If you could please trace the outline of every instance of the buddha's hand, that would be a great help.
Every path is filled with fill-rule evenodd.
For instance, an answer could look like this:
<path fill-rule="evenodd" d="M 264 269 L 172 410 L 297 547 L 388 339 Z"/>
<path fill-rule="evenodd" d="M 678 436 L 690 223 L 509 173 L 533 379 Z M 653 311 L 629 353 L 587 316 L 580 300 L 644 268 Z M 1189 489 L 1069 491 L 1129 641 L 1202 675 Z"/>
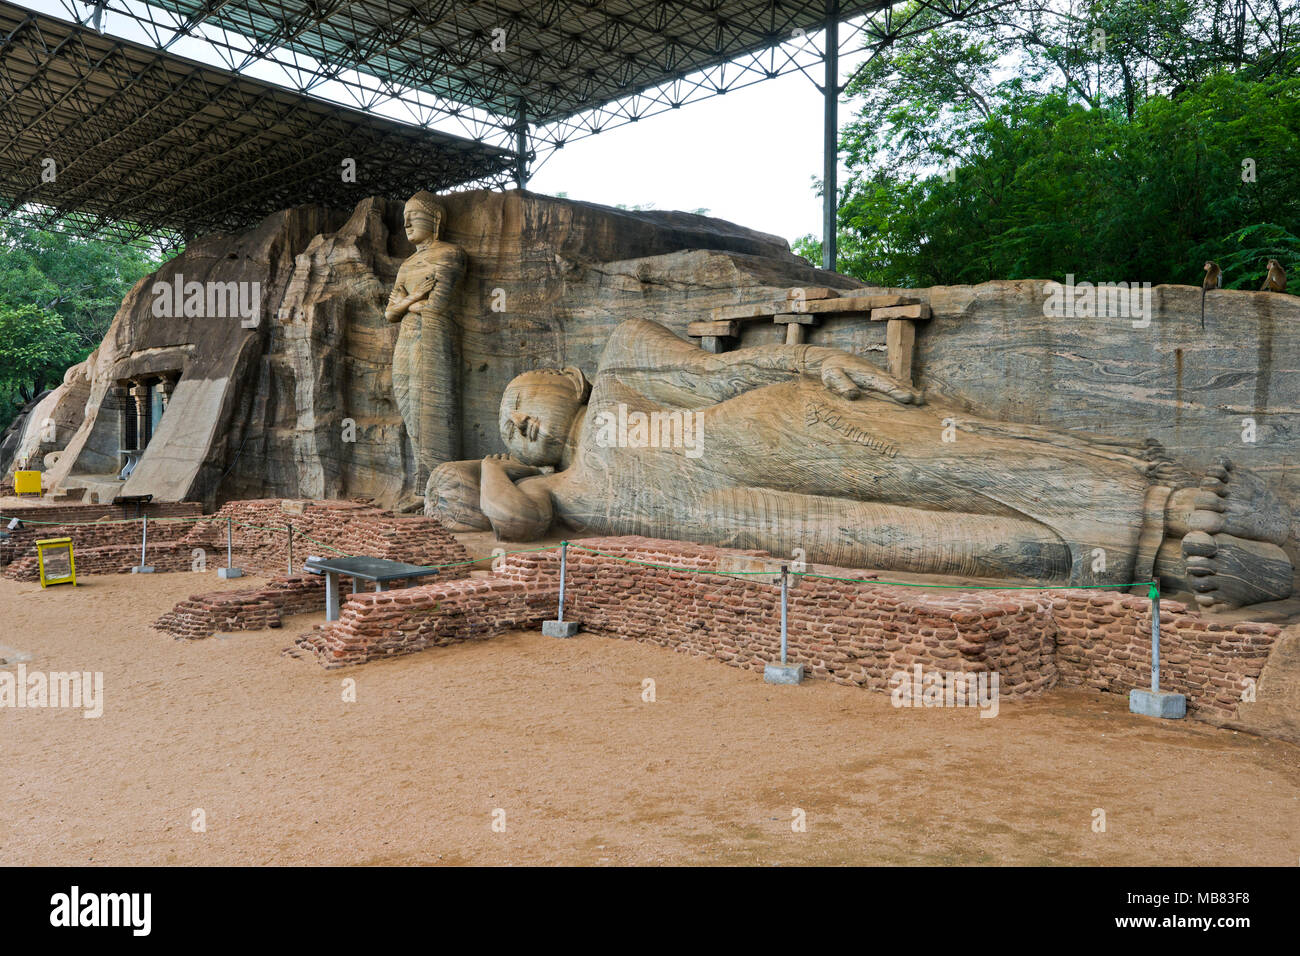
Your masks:
<path fill-rule="evenodd" d="M 842 353 L 823 360 L 821 367 L 821 379 L 825 387 L 837 395 L 850 400 L 857 399 L 863 391 L 873 392 L 883 395 L 900 404 L 921 404 L 923 400 L 921 393 L 877 369 L 863 358 L 846 353 Z"/>
<path fill-rule="evenodd" d="M 412 313 L 419 314 L 423 312 L 430 294 L 437 284 L 437 277 L 429 275 L 421 279 L 415 286 L 408 300 L 410 304 L 407 309 Z"/>
<path fill-rule="evenodd" d="M 490 523 L 495 534 L 503 541 L 528 541 L 544 535 L 552 523 L 554 514 L 549 492 L 535 482 L 525 482 L 522 488 L 515 484 L 509 473 L 510 465 L 496 458 L 484 458 L 481 465 L 480 509 Z"/>
<path fill-rule="evenodd" d="M 427 297 L 437 284 L 437 275 L 427 274 L 418 281 L 412 291 L 412 298 L 419 300 Z"/>
<path fill-rule="evenodd" d="M 515 460 L 509 454 L 494 454 L 488 456 L 483 460 L 498 463 L 509 478 L 514 482 L 520 478 L 544 473 L 539 468 L 521 463 Z"/>
<path fill-rule="evenodd" d="M 390 298 L 389 304 L 385 311 L 386 318 L 391 322 L 399 322 L 409 313 L 419 314 L 423 309 L 423 304 L 435 286 L 437 281 L 436 277 L 429 275 L 420 280 L 408 295 L 400 299 Z M 392 295 L 396 296 L 396 289 Z"/>

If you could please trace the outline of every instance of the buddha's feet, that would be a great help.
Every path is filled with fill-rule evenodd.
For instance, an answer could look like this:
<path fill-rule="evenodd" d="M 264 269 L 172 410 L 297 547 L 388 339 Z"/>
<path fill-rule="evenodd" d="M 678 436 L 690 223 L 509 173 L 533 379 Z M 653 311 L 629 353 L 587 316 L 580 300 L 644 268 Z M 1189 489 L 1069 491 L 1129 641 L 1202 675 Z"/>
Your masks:
<path fill-rule="evenodd" d="M 1229 459 L 1221 458 L 1205 474 L 1198 487 L 1180 489 L 1171 496 L 1166 512 L 1168 534 L 1158 567 L 1162 577 L 1175 579 L 1194 593 L 1196 602 L 1203 608 L 1234 607 L 1282 599 L 1292 594 L 1293 565 L 1281 546 L 1290 531 L 1290 513 L 1284 504 L 1268 490 L 1263 481 L 1251 472 L 1236 468 Z M 1170 546 L 1179 539 L 1177 551 Z"/>

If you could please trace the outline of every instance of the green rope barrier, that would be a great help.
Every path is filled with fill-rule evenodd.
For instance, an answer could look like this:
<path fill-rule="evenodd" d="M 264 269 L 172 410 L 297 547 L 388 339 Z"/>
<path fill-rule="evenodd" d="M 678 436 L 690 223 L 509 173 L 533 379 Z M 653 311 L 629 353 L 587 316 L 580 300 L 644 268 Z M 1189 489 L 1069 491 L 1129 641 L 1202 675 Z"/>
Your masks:
<path fill-rule="evenodd" d="M 346 555 L 346 552 L 333 546 L 317 540 L 295 529 L 295 536 L 304 540 L 342 555 Z M 284 530 L 288 531 L 287 526 Z"/>

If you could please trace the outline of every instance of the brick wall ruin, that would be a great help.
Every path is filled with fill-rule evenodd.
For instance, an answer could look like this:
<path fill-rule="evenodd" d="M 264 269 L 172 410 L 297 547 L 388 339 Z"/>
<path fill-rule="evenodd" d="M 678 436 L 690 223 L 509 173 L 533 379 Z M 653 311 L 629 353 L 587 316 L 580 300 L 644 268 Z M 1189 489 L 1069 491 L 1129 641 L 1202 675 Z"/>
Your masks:
<path fill-rule="evenodd" d="M 208 571 L 225 564 L 227 518 L 231 519 L 234 564 L 249 572 L 267 575 L 288 572 L 288 525 L 293 525 L 295 570 L 310 556 L 363 555 L 427 565 L 468 561 L 468 552 L 432 517 L 395 515 L 370 505 L 341 501 L 306 501 L 268 499 L 231 502 L 205 519 L 197 503 L 145 507 L 150 519 L 146 562 L 159 572 L 192 571 L 199 553 Z M 40 579 L 35 539 L 71 536 L 78 574 L 125 573 L 140 563 L 142 529 L 140 521 L 124 520 L 122 508 L 88 505 L 57 508 L 33 508 L 18 516 L 27 523 L 0 544 L 0 575 L 23 582 Z M 33 524 L 35 520 L 68 524 Z"/>
<path fill-rule="evenodd" d="M 178 638 L 199 639 L 218 633 L 281 627 L 285 617 L 297 614 L 319 611 L 324 607 L 325 591 L 323 576 L 305 574 L 275 577 L 263 587 L 194 595 L 178 604 L 155 622 L 154 626 Z"/>
<path fill-rule="evenodd" d="M 274 499 L 231 501 L 206 520 L 196 524 L 187 541 L 206 544 L 224 561 L 227 518 L 231 519 L 236 567 L 273 574 L 287 568 L 289 524 L 293 526 L 296 569 L 309 556 L 370 556 L 421 565 L 449 564 L 470 559 L 463 547 L 433 518 L 413 515 L 399 515 L 370 505 L 351 502 Z"/>
<path fill-rule="evenodd" d="M 1256 683 L 1281 630 L 1278 625 L 1254 622 L 1225 623 L 1191 612 L 1180 602 L 1162 601 L 1160 616 L 1161 689 L 1185 694 L 1189 713 L 1204 719 L 1220 721 L 1234 718 L 1248 683 Z M 1114 595 L 1103 592 L 1054 592 L 1050 613 L 1056 630 L 1056 657 L 1061 683 L 1125 695 L 1130 689 L 1150 687 L 1150 601 L 1143 597 Z"/>
<path fill-rule="evenodd" d="M 970 672 L 998 671 L 1003 696 L 1018 697 L 1040 692 L 1057 680 L 1051 621 L 1040 613 L 1040 604 L 1024 592 L 929 592 L 882 585 L 860 585 L 804 577 L 789 591 L 787 652 L 790 662 L 804 664 L 808 676 L 885 691 L 893 674 L 921 665 L 926 670 Z M 748 558 L 750 570 L 763 566 L 764 551 L 730 551 L 702 545 L 630 537 L 583 541 L 602 555 L 570 547 L 565 618 L 581 622 L 585 630 L 650 643 L 760 672 L 780 655 L 780 588 L 756 577 L 696 573 L 718 570 L 722 559 Z M 553 553 L 511 555 L 501 576 L 558 585 L 558 561 Z M 836 569 L 820 569 L 838 577 L 862 577 L 864 572 Z M 677 570 L 648 564 L 696 569 Z"/>
<path fill-rule="evenodd" d="M 140 562 L 141 522 L 132 519 L 136 509 L 97 505 L 72 505 L 60 507 L 7 508 L 3 512 L 6 519 L 17 517 L 23 526 L 8 532 L 9 538 L 0 540 L 0 574 L 13 580 L 32 581 L 40 579 L 35 540 L 68 537 L 73 539 L 74 556 L 78 574 L 125 573 Z M 144 507 L 150 519 L 148 560 L 159 571 L 190 570 L 192 548 L 176 547 L 193 530 L 194 518 L 202 515 L 198 503 L 173 503 Z"/>
<path fill-rule="evenodd" d="M 294 641 L 297 649 L 311 655 L 328 668 L 357 664 L 468 640 L 485 639 L 507 631 L 538 627 L 544 619 L 553 616 L 558 598 L 558 584 L 500 579 L 494 576 L 490 578 L 478 577 L 379 593 L 356 594 L 342 606 L 339 620 L 321 625 Z"/>
<path fill-rule="evenodd" d="M 962 672 L 997 671 L 1002 697 L 1033 696 L 1058 683 L 1115 693 L 1150 685 L 1150 601 L 1144 597 L 1097 590 L 938 592 L 880 584 L 847 583 L 804 576 L 791 590 L 788 611 L 788 659 L 804 665 L 809 676 L 886 692 L 891 675 L 920 665 L 926 670 Z M 601 555 L 570 547 L 565 616 L 594 633 L 659 645 L 756 671 L 779 657 L 779 587 L 754 577 L 696 573 L 764 559 L 764 552 L 728 550 L 680 542 L 624 537 L 582 541 Z M 507 556 L 498 572 L 468 581 L 429 584 L 383 595 L 359 595 L 345 604 L 340 620 L 299 637 L 296 645 L 327 666 L 342 666 L 536 625 L 555 614 L 559 577 L 558 553 L 538 552 Z M 1214 622 L 1173 601 L 1161 601 L 1162 687 L 1186 694 L 1191 715 L 1218 721 L 1233 717 L 1247 681 L 1256 680 L 1281 629 L 1272 624 Z M 860 579 L 864 571 L 817 568 L 817 573 Z"/>
<path fill-rule="evenodd" d="M 224 565 L 227 519 L 231 519 L 234 565 L 257 574 L 273 574 L 288 567 L 288 525 L 294 528 L 294 567 L 299 569 L 309 556 L 369 556 L 420 565 L 451 565 L 438 574 L 440 581 L 467 577 L 470 554 L 432 517 L 396 515 L 372 506 L 347 502 L 264 499 L 231 502 L 208 518 L 198 522 L 175 545 L 188 570 L 193 548 L 202 548 L 208 553 L 208 571 Z M 262 587 L 194 594 L 158 619 L 153 626 L 177 637 L 200 639 L 220 631 L 253 630 L 280 626 L 286 616 L 324 608 L 324 577 L 311 574 L 279 575 Z M 157 553 L 169 557 L 165 546 Z"/>

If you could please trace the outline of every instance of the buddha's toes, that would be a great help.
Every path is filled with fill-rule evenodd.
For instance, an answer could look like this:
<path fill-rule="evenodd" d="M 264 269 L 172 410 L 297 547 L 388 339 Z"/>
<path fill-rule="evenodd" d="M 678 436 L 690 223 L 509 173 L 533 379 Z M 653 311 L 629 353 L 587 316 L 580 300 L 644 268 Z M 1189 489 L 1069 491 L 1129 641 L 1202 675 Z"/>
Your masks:
<path fill-rule="evenodd" d="M 1290 519 L 1286 508 L 1267 490 L 1258 476 L 1236 469 L 1228 459 L 1222 457 L 1207 471 L 1198 488 L 1181 490 L 1177 495 L 1182 506 L 1170 525 L 1186 523 L 1181 545 L 1189 588 L 1195 593 L 1195 601 L 1203 607 L 1232 607 L 1281 599 L 1292 594 L 1293 567 L 1279 543 L 1285 539 Z"/>

